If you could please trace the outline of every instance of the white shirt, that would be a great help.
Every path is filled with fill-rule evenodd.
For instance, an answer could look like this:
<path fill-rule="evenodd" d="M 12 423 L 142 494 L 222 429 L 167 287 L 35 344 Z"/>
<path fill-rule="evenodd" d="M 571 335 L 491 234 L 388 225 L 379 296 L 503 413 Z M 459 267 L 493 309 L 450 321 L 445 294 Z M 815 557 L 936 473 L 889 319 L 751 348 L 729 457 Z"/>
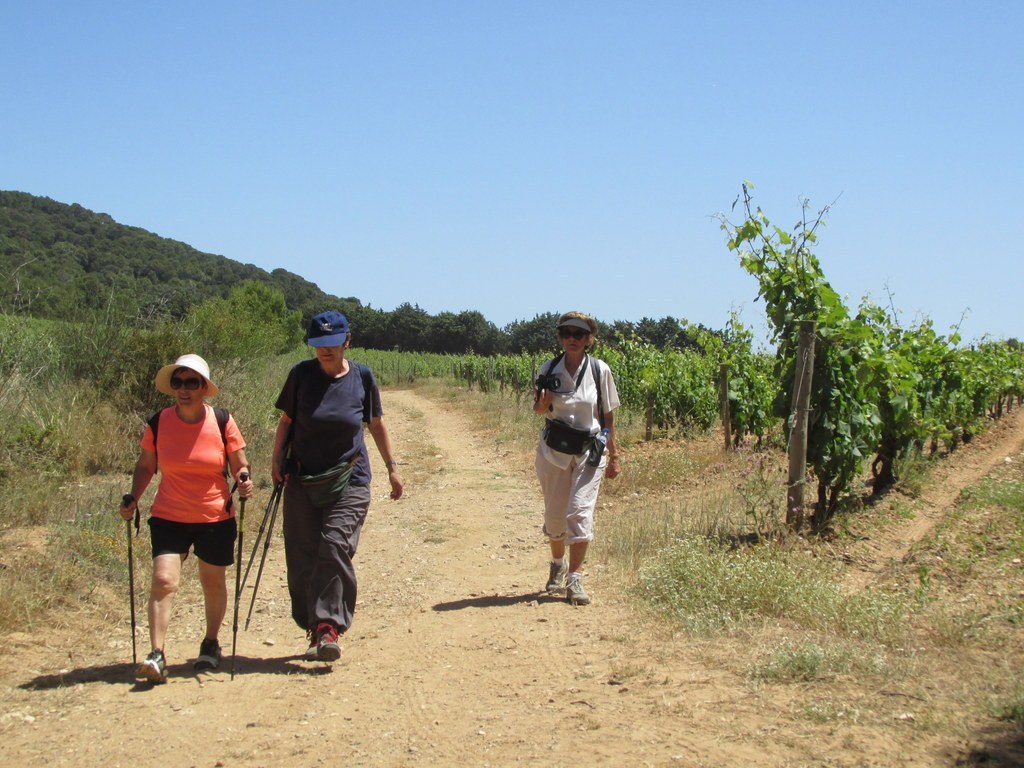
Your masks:
<path fill-rule="evenodd" d="M 586 370 L 581 373 L 582 363 L 576 373 L 576 377 L 570 376 L 566 370 L 564 357 L 548 372 L 560 379 L 560 387 L 553 391 L 552 410 L 546 414 L 546 418 L 559 421 L 575 429 L 588 431 L 592 436 L 601 431 L 597 413 L 597 390 L 591 366 L 597 366 L 600 374 L 602 406 L 604 413 L 609 413 L 621 404 L 610 368 L 605 362 L 589 356 L 583 358 L 589 361 Z M 546 461 L 566 469 L 575 457 L 550 449 L 541 438 L 540 450 Z M 542 366 L 541 373 L 545 372 L 550 361 Z M 580 381 L 577 387 L 576 378 Z"/>

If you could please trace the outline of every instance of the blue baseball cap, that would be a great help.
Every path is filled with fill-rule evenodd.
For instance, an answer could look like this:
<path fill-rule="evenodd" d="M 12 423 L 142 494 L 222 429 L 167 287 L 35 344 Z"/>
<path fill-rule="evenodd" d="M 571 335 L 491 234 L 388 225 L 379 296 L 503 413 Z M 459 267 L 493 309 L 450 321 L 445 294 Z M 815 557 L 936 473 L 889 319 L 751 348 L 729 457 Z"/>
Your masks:
<path fill-rule="evenodd" d="M 312 317 L 307 334 L 307 343 L 314 347 L 325 347 L 340 346 L 344 344 L 350 331 L 348 320 L 342 313 L 334 311 L 326 311 Z"/>

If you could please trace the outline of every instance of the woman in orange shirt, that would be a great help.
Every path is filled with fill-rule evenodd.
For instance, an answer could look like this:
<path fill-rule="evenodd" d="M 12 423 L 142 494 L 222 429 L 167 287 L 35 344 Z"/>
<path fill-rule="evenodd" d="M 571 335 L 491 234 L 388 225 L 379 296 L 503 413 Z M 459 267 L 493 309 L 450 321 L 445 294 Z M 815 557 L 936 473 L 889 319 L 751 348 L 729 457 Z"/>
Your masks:
<path fill-rule="evenodd" d="M 175 405 L 161 410 L 148 425 L 140 442 L 140 455 L 134 470 L 131 493 L 126 495 L 119 514 L 126 520 L 131 519 L 140 498 L 159 468 L 162 478 L 151 508 L 149 523 L 152 543 L 153 567 L 148 613 L 152 651 L 135 670 L 135 679 L 156 683 L 166 682 L 167 671 L 164 647 L 174 596 L 179 587 L 183 563 L 191 548 L 195 550 L 204 597 L 207 632 L 194 665 L 196 669 L 218 668 L 222 655 L 217 637 L 227 610 L 226 568 L 234 562 L 234 545 L 237 529 L 225 467 L 229 468 L 241 498 L 248 498 L 253 488 L 244 451 L 245 443 L 235 422 L 228 414 L 222 428 L 215 410 L 206 404 L 205 397 L 217 395 L 219 388 L 211 381 L 208 364 L 199 355 L 187 354 L 160 369 L 155 378 L 156 389 L 177 399 Z"/>

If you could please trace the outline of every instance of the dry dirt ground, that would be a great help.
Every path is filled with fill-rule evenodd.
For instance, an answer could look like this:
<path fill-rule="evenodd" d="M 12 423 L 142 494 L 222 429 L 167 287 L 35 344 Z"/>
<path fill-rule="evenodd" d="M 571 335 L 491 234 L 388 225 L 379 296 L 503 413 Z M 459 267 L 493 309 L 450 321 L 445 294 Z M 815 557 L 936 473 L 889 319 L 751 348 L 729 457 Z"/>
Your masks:
<path fill-rule="evenodd" d="M 189 571 L 175 608 L 168 640 L 169 683 L 153 687 L 133 683 L 127 600 L 104 622 L 85 620 L 58 632 L 0 638 L 0 764 L 7 766 L 512 766 L 595 765 L 630 766 L 889 766 L 1012 765 L 985 762 L 988 746 L 918 725 L 905 713 L 927 705 L 886 690 L 874 691 L 883 720 L 812 720 L 800 713 L 801 686 L 758 686 L 722 658 L 716 643 L 671 635 L 630 608 L 610 570 L 593 563 L 587 580 L 595 604 L 581 609 L 539 594 L 547 569 L 546 547 L 539 533 L 540 497 L 528 462 L 500 452 L 452 407 L 436 405 L 410 390 L 384 392 L 388 423 L 407 485 L 404 499 L 390 501 L 382 472 L 375 475 L 374 498 L 357 557 L 361 593 L 354 627 L 343 639 L 343 658 L 333 665 L 302 660 L 305 638 L 289 618 L 280 530 L 274 532 L 250 628 L 238 630 L 236 676 L 231 680 L 229 658 L 219 671 L 196 673 L 191 667 L 202 632 L 200 591 L 193 571 Z M 922 514 L 848 554 L 860 587 L 920 538 L 963 486 L 1024 449 L 1024 422 L 1018 417 L 962 452 L 961 476 L 950 476 L 924 502 Z M 269 493 L 264 489 L 248 504 L 245 555 L 249 553 Z M 148 577 L 138 558 L 139 658 L 147 653 L 143 597 Z M 231 648 L 231 610 L 221 643 Z M 251 590 L 241 598 L 243 623 Z M 135 551 L 148 552 L 144 535 Z"/>

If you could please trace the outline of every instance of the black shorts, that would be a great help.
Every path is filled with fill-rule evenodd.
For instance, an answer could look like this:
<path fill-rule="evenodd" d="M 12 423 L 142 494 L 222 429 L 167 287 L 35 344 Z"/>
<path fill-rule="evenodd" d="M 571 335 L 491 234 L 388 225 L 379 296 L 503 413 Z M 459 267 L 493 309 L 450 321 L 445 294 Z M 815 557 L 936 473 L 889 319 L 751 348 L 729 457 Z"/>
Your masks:
<path fill-rule="evenodd" d="M 152 517 L 148 521 L 150 527 L 153 558 L 165 554 L 178 554 L 187 556 L 190 549 L 194 549 L 196 556 L 208 564 L 220 566 L 230 566 L 234 561 L 234 542 L 238 531 L 235 517 L 213 523 L 183 523 Z"/>

